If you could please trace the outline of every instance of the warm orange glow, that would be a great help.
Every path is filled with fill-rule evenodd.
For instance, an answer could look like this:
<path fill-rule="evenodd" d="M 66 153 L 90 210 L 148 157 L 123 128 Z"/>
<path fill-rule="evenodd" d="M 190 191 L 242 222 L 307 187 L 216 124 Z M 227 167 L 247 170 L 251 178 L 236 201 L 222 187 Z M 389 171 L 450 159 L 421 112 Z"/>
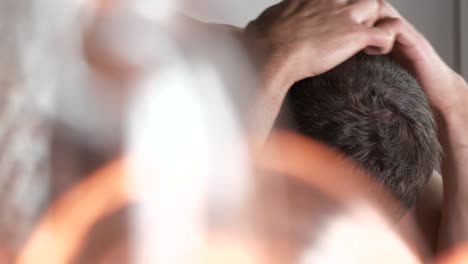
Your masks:
<path fill-rule="evenodd" d="M 136 196 L 127 177 L 126 160 L 116 160 L 92 174 L 79 184 L 65 194 L 49 208 L 30 239 L 19 255 L 17 264 L 57 264 L 70 263 L 79 251 L 86 236 L 93 225 L 100 219 L 134 200 Z M 346 204 L 355 198 L 368 200 L 372 200 L 369 185 L 376 186 L 373 182 L 352 163 L 340 157 L 334 152 L 322 145 L 290 133 L 279 132 L 272 135 L 271 140 L 257 160 L 258 169 L 281 173 L 298 178 L 306 184 L 310 184 L 339 203 Z M 195 254 L 191 255 L 195 263 L 272 263 L 265 260 L 268 256 L 261 254 L 273 254 L 269 251 L 263 252 L 259 244 L 254 244 L 253 240 L 247 241 L 236 239 L 228 233 L 224 233 L 215 237 L 211 235 L 206 244 L 194 249 Z M 439 264 L 457 264 L 468 263 L 468 247 L 461 247 L 440 259 Z M 369 241 L 362 237 L 362 243 L 373 243 L 375 240 Z M 347 244 L 355 242 L 355 235 Z M 391 259 L 385 259 L 386 263 L 392 263 Z M 415 262 L 410 263 L 418 263 L 415 255 Z M 379 243 L 373 247 L 380 247 Z"/>
<path fill-rule="evenodd" d="M 438 264 L 468 264 L 468 244 L 465 244 L 458 246 L 450 250 L 449 250 L 439 258 Z"/>
<path fill-rule="evenodd" d="M 369 175 L 352 162 L 324 145 L 293 133 L 284 131 L 272 134 L 271 139 L 271 144 L 267 144 L 264 151 L 258 157 L 258 167 L 297 178 L 319 189 L 325 194 L 342 203 L 346 203 L 358 200 L 365 200 L 381 210 L 383 214 L 387 215 L 389 211 L 393 212 L 400 210 L 400 206 L 387 192 L 382 185 L 373 180 Z"/>
<path fill-rule="evenodd" d="M 21 252 L 17 261 L 18 264 L 56 264 L 69 263 L 77 253 L 86 235 L 94 223 L 99 219 L 128 203 L 132 198 L 129 191 L 130 187 L 125 176 L 125 161 L 118 160 L 97 171 L 88 177 L 78 185 L 66 193 L 55 203 L 50 207 L 36 229 L 29 241 Z"/>

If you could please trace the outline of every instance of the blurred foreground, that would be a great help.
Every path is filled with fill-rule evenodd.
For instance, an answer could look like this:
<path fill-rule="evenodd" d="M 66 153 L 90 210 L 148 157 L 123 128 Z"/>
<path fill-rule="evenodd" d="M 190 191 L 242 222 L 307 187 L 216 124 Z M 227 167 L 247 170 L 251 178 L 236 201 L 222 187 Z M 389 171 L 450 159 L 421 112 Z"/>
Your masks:
<path fill-rule="evenodd" d="M 226 33 L 223 26 L 210 26 L 173 14 L 173 8 L 185 4 L 168 1 L 113 1 L 3 0 L 0 4 L 0 33 L 5 41 L 0 42 L 1 130 L 0 191 L 2 214 L 0 221 L 0 262 L 5 263 L 259 263 L 424 263 L 414 250 L 419 242 L 411 240 L 406 232 L 395 227 L 391 214 L 401 210 L 380 185 L 372 181 L 360 168 L 328 148 L 288 132 L 274 132 L 263 151 L 254 150 L 246 134 L 244 117 L 257 86 L 254 70 L 242 47 L 231 34 Z M 465 249 L 447 255 L 440 263 L 465 263 Z"/>

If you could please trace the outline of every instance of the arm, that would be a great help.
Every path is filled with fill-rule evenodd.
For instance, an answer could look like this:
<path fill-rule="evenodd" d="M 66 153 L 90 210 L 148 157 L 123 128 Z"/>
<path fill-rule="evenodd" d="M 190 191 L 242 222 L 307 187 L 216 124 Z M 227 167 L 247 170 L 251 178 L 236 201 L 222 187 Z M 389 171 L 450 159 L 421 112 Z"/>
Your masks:
<path fill-rule="evenodd" d="M 269 8 L 247 26 L 243 35 L 243 39 L 250 54 L 256 63 L 260 85 L 255 99 L 252 106 L 249 128 L 250 136 L 254 140 L 253 145 L 257 147 L 261 146 L 268 136 L 278 114 L 285 97 L 290 87 L 297 81 L 323 73 L 335 67 L 366 47 L 373 47 L 385 53 L 390 51 L 393 45 L 393 35 L 386 31 L 371 26 L 379 19 L 380 1 L 361 0 L 350 3 L 334 0 L 285 0 L 276 5 Z"/>
<path fill-rule="evenodd" d="M 468 108 L 461 105 L 453 108 L 450 112 L 444 114 L 442 118 L 441 137 L 445 153 L 443 166 L 444 182 L 444 197 L 441 221 L 439 232 L 439 248 L 443 249 L 462 242 L 468 242 L 468 132 Z M 465 81 L 459 78 L 454 81 L 454 85 L 458 87 L 460 91 L 459 98 L 468 103 L 468 87 Z"/>
<path fill-rule="evenodd" d="M 441 142 L 444 151 L 443 168 L 442 172 L 443 178 L 443 206 L 438 238 L 438 247 L 442 249 L 463 241 L 468 241 L 468 208 L 467 204 L 468 182 L 468 132 L 468 110 L 465 106 L 468 101 L 468 88 L 466 82 L 457 74 L 447 66 L 434 50 L 428 41 L 389 4 L 385 2 L 381 15 L 387 18 L 377 23 L 377 26 L 394 34 L 396 39 L 392 54 L 416 76 L 431 104 L 438 119 Z"/>
<path fill-rule="evenodd" d="M 352 3 L 345 3 L 341 0 L 285 0 L 269 8 L 243 30 L 231 26 L 205 23 L 182 15 L 175 15 L 169 26 L 172 30 L 177 29 L 179 25 L 200 27 L 213 32 L 219 31 L 233 35 L 241 40 L 254 62 L 259 78 L 259 84 L 249 110 L 248 121 L 248 133 L 254 147 L 261 147 L 268 136 L 289 88 L 293 83 L 302 79 L 328 71 L 349 58 L 356 53 L 369 46 L 376 47 L 380 50 L 390 51 L 393 43 L 392 35 L 385 31 L 371 26 L 378 20 L 380 5 L 378 0 L 359 0 Z M 119 54 L 96 41 L 101 35 L 92 27 L 86 34 L 85 47 L 87 59 L 96 70 L 113 79 L 117 78 L 123 82 L 137 78 L 145 66 L 128 59 L 125 54 Z M 104 6 L 100 11 L 104 18 L 111 10 Z"/>

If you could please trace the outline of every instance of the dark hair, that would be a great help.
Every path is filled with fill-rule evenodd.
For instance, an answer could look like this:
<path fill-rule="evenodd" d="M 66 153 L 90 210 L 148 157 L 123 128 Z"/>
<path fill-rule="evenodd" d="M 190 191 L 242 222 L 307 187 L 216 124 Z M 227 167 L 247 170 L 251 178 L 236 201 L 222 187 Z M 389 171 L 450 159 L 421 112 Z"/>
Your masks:
<path fill-rule="evenodd" d="M 373 56 L 358 54 L 329 72 L 297 82 L 288 93 L 286 106 L 290 109 L 283 108 L 282 114 L 290 112 L 299 132 L 328 144 L 352 159 L 365 168 L 386 186 L 395 197 L 406 207 L 412 207 L 439 161 L 440 147 L 437 138 L 437 127 L 426 97 L 415 79 L 404 69 L 387 56 Z"/>

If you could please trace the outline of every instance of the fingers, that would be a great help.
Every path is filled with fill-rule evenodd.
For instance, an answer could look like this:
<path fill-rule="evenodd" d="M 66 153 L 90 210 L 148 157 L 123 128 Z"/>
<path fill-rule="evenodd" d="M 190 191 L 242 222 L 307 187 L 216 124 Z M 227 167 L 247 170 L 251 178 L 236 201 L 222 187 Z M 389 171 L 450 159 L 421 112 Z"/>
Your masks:
<path fill-rule="evenodd" d="M 349 13 L 354 21 L 360 24 L 365 24 L 370 26 L 374 24 L 378 20 L 381 7 L 378 0 L 360 0 L 359 1 L 355 1 L 344 8 L 344 11 Z"/>
<path fill-rule="evenodd" d="M 296 0 L 284 0 L 275 5 L 276 6 L 281 6 L 284 10 L 284 14 L 288 15 L 292 13 L 300 6 L 301 2 L 302 1 Z"/>
<path fill-rule="evenodd" d="M 394 42 L 392 51 L 392 55 L 398 60 L 404 64 L 410 69 L 416 68 L 417 65 L 426 67 L 428 63 L 432 63 L 441 61 L 440 58 L 427 40 L 407 21 L 401 18 L 387 18 L 376 24 L 376 29 L 388 32 L 394 36 Z M 371 55 L 388 53 L 388 50 L 381 50 L 370 47 L 365 50 L 366 53 Z"/>
<path fill-rule="evenodd" d="M 381 17 L 381 0 L 286 0 L 281 3 L 287 3 L 287 6 L 291 9 L 299 10 L 307 14 L 311 13 L 315 15 L 319 12 L 334 13 L 348 18 L 355 23 L 371 26 Z"/>
<path fill-rule="evenodd" d="M 414 46 L 418 40 L 419 34 L 408 22 L 403 19 L 399 18 L 388 18 L 379 22 L 376 26 L 377 28 L 391 32 L 396 35 L 396 40 L 399 44 L 407 47 L 410 46 Z"/>
<path fill-rule="evenodd" d="M 372 55 L 383 54 L 387 54 L 391 52 L 393 48 L 395 40 L 396 35 L 391 31 L 385 29 L 374 27 L 370 27 L 362 26 L 361 33 L 363 35 L 365 50 L 367 54 Z"/>
<path fill-rule="evenodd" d="M 389 31 L 394 32 L 395 36 L 395 46 L 398 47 L 394 55 L 398 58 L 415 64 L 435 62 L 440 60 L 440 58 L 435 50 L 422 34 L 419 33 L 410 23 L 403 19 L 397 18 L 387 19 L 378 24 L 377 27 Z"/>

